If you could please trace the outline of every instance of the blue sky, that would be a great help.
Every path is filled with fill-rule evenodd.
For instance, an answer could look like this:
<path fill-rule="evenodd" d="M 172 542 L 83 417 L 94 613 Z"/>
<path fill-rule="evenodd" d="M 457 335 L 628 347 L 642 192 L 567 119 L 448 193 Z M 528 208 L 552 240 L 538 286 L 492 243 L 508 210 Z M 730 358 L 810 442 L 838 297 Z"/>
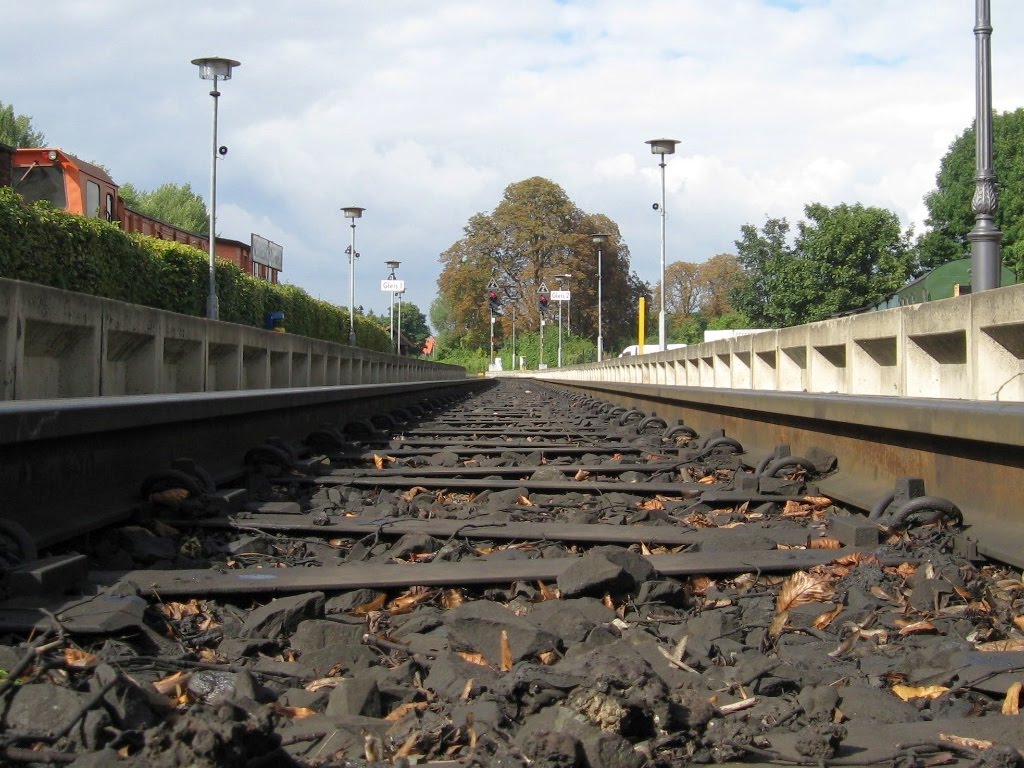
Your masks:
<path fill-rule="evenodd" d="M 974 117 L 974 2 L 970 0 L 573 0 L 518 0 L 515 4 L 481 0 L 247 0 L 144 4 L 122 0 L 40 0 L 6 9 L 7 34 L 0 56 L 5 78 L 0 100 L 29 116 L 52 144 L 109 168 L 115 179 L 149 190 L 164 182 L 187 183 L 205 196 L 208 185 L 211 100 L 190 59 L 217 54 L 243 63 L 221 90 L 219 140 L 231 149 L 219 166 L 219 232 L 244 241 L 253 231 L 285 246 L 285 280 L 338 305 L 347 306 L 349 228 L 338 209 L 353 204 L 368 209 L 358 224 L 357 304 L 385 311 L 389 296 L 378 291 L 387 259 L 400 259 L 409 299 L 426 311 L 435 294 L 439 254 L 459 238 L 470 215 L 495 208 L 506 185 L 538 174 L 557 182 L 584 211 L 606 214 L 618 223 L 639 275 L 653 284 L 658 278 L 660 223 L 650 204 L 660 198 L 660 174 L 645 140 L 664 136 L 682 141 L 667 166 L 668 259 L 698 262 L 732 249 L 743 223 L 762 224 L 766 216 L 800 220 L 805 203 L 860 203 L 888 208 L 919 230 L 940 157 Z M 1001 111 L 1024 106 L 1023 2 L 992 0 L 994 104 Z"/>

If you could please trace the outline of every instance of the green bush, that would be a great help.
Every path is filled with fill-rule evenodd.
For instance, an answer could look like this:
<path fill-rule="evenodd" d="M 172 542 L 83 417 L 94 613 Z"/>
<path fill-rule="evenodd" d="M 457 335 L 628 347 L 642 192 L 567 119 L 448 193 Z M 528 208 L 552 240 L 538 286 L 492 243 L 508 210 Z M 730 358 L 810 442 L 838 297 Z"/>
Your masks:
<path fill-rule="evenodd" d="M 196 316 L 204 317 L 208 290 L 208 254 L 182 244 L 123 232 L 116 224 L 69 214 L 46 203 L 27 204 L 11 188 L 0 188 L 0 276 Z M 346 310 L 314 298 L 295 286 L 272 284 L 244 273 L 235 265 L 221 260 L 215 265 L 220 320 L 263 328 L 265 313 L 279 310 L 285 313 L 285 326 L 290 333 L 347 344 L 350 320 Z M 356 315 L 356 336 L 359 347 L 386 352 L 392 348 L 387 330 L 373 320 Z"/>

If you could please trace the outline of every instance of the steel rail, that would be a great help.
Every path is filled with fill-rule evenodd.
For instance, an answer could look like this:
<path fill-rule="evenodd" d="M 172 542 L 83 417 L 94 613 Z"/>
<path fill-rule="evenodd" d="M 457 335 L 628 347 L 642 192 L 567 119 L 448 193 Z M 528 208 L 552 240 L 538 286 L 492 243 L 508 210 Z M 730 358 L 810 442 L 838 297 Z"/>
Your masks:
<path fill-rule="evenodd" d="M 892 490 L 897 477 L 923 478 L 928 495 L 947 498 L 963 511 L 967 527 L 958 542 L 968 550 L 1019 567 L 1024 567 L 1024 404 L 936 399 L 898 398 L 684 387 L 667 385 L 548 381 L 551 385 L 586 394 L 629 408 L 653 412 L 667 420 L 681 419 L 700 433 L 717 428 L 741 442 L 749 456 L 768 455 L 779 444 L 789 445 L 794 456 L 816 447 L 839 457 L 838 471 L 817 484 L 821 492 L 851 506 L 867 510 Z"/>
<path fill-rule="evenodd" d="M 176 458 L 189 457 L 215 477 L 239 471 L 247 448 L 262 444 L 270 437 L 298 441 L 326 423 L 338 425 L 364 419 L 414 401 L 444 394 L 472 391 L 490 385 L 482 380 L 464 380 L 206 393 L 9 402 L 0 404 L 0 519 L 21 526 L 39 547 L 80 536 L 124 517 L 139 500 L 140 485 L 148 475 L 169 467 Z"/>

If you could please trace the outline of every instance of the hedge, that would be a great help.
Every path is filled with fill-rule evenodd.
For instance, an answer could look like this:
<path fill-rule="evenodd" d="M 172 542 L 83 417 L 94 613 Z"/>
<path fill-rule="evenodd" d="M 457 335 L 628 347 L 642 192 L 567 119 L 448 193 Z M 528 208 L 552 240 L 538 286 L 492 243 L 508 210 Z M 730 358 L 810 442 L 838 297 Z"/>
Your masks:
<path fill-rule="evenodd" d="M 27 204 L 13 189 L 0 187 L 0 277 L 20 280 L 200 317 L 204 316 L 208 291 L 208 254 L 183 244 L 123 232 L 116 224 L 69 214 L 46 203 Z M 288 333 L 347 344 L 349 333 L 348 311 L 312 297 L 296 286 L 269 283 L 242 272 L 235 264 L 219 260 L 215 267 L 220 320 L 263 328 L 266 312 L 283 311 Z M 386 352 L 392 349 L 386 328 L 358 314 L 355 319 L 358 346 Z"/>

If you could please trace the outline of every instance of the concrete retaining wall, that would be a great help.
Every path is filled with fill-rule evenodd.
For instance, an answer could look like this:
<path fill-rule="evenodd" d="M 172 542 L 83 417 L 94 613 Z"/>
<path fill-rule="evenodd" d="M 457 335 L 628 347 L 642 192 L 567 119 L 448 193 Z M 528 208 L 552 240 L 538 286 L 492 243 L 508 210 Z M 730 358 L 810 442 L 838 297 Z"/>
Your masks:
<path fill-rule="evenodd" d="M 715 341 L 638 357 L 616 358 L 599 363 L 548 370 L 532 375 L 554 380 L 604 381 L 701 387 L 1020 402 L 1024 400 L 1024 283 L 975 294 Z"/>
<path fill-rule="evenodd" d="M 0 400 L 9 400 L 222 391 L 465 379 L 464 368 L 354 348 L 345 345 L 173 313 L 18 281 L 0 279 Z"/>

